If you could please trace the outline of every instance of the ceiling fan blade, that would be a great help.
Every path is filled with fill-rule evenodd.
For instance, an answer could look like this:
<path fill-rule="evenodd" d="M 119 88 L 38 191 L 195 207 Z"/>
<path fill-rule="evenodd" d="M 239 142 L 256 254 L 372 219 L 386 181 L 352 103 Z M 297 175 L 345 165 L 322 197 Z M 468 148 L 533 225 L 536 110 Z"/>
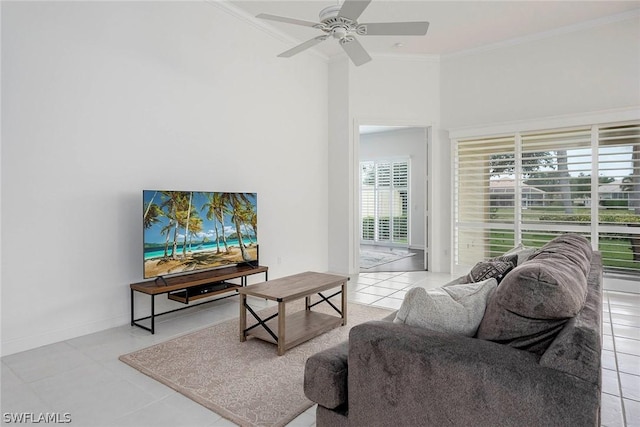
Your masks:
<path fill-rule="evenodd" d="M 292 24 L 310 27 L 315 27 L 322 24 L 301 20 L 293 18 L 284 17 L 280 16 L 261 13 L 255 17 L 259 18 Z"/>
<path fill-rule="evenodd" d="M 349 41 L 340 41 L 341 45 L 353 63 L 358 66 L 370 61 L 372 59 L 358 40 L 354 38 L 353 40 Z"/>
<path fill-rule="evenodd" d="M 364 27 L 367 31 L 363 35 L 405 35 L 410 36 L 414 35 L 419 36 L 426 34 L 429 26 L 429 22 L 392 22 L 388 23 L 363 23 L 360 28 Z"/>
<path fill-rule="evenodd" d="M 353 21 L 356 21 L 372 0 L 345 0 L 338 14 L 339 17 L 347 18 Z"/>
<path fill-rule="evenodd" d="M 287 58 L 293 56 L 297 54 L 318 44 L 326 39 L 329 35 L 322 35 L 309 40 L 297 46 L 278 55 L 278 57 L 283 57 Z"/>

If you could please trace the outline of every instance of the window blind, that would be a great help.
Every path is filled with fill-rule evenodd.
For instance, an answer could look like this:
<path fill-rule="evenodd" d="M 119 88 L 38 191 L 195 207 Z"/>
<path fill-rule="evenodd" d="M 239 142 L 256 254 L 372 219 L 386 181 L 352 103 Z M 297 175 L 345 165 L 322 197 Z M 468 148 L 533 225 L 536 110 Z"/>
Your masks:
<path fill-rule="evenodd" d="M 568 129 L 518 133 L 490 138 L 472 138 L 456 141 L 454 155 L 454 264 L 467 266 L 502 253 L 519 243 L 538 248 L 561 233 L 570 232 L 585 235 L 603 254 L 605 268 L 640 273 L 640 123 L 621 124 L 599 125 Z"/>
<path fill-rule="evenodd" d="M 454 236 L 455 257 L 459 264 L 471 265 L 480 260 L 504 252 L 514 246 L 515 198 L 515 183 L 513 179 L 516 167 L 515 156 L 515 140 L 513 136 L 467 140 L 458 142 L 454 159 L 454 181 L 455 195 L 454 212 L 456 225 Z"/>
<path fill-rule="evenodd" d="M 598 138 L 598 167 L 600 174 L 608 178 L 599 187 L 599 244 L 603 254 L 603 263 L 612 270 L 621 271 L 640 271 L 640 124 L 628 124 L 630 125 L 605 126 L 599 129 Z"/>

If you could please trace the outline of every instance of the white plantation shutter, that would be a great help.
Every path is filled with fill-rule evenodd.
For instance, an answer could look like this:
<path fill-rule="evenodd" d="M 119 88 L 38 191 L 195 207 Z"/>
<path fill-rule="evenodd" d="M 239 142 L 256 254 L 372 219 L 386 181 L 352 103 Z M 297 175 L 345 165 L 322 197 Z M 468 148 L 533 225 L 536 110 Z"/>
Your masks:
<path fill-rule="evenodd" d="M 360 162 L 360 183 L 361 239 L 363 243 L 388 243 L 408 245 L 409 227 L 408 213 L 409 183 L 409 160 L 380 160 Z"/>
<path fill-rule="evenodd" d="M 361 221 L 360 219 L 361 229 L 361 240 L 366 241 L 375 241 L 375 167 L 373 162 L 362 162 L 360 165 L 360 195 L 361 193 L 360 203 Z"/>
<path fill-rule="evenodd" d="M 502 253 L 521 242 L 526 246 L 539 247 L 559 234 L 570 232 L 585 235 L 602 253 L 606 269 L 621 269 L 627 272 L 640 273 L 640 123 L 631 123 L 548 131 L 526 132 L 490 138 L 473 138 L 455 141 L 454 164 L 454 264 L 467 266 Z"/>
<path fill-rule="evenodd" d="M 591 127 L 561 131 L 529 133 L 521 135 L 522 169 L 519 191 L 523 199 L 521 239 L 525 246 L 541 246 L 558 235 L 568 231 L 584 235 L 589 239 L 591 231 L 591 184 L 592 168 Z"/>
<path fill-rule="evenodd" d="M 404 243 L 408 244 L 408 217 L 409 207 L 408 203 L 409 191 L 409 164 L 407 160 L 403 162 L 394 162 L 392 166 L 393 168 L 393 190 L 392 194 L 393 200 L 393 222 L 392 226 L 393 232 L 393 243 Z"/>
<path fill-rule="evenodd" d="M 514 246 L 514 188 L 513 173 L 515 169 L 515 156 L 514 137 L 507 137 L 467 140 L 458 142 L 454 159 L 454 175 L 455 201 L 454 205 L 455 225 L 455 258 L 458 264 L 473 265 L 479 260 L 504 252 Z"/>
<path fill-rule="evenodd" d="M 391 212 L 391 163 L 382 162 L 377 164 L 376 163 L 377 179 L 377 185 L 376 189 L 377 203 L 376 219 L 377 231 L 376 242 L 389 242 L 391 239 L 391 226 L 390 222 Z"/>
<path fill-rule="evenodd" d="M 599 131 L 598 138 L 599 151 L 598 158 L 598 166 L 600 173 L 609 177 L 612 181 L 608 183 L 599 185 L 599 244 L 603 249 L 603 261 L 610 269 L 627 271 L 631 270 L 640 271 L 640 124 L 631 124 L 627 125 L 602 127 Z"/>

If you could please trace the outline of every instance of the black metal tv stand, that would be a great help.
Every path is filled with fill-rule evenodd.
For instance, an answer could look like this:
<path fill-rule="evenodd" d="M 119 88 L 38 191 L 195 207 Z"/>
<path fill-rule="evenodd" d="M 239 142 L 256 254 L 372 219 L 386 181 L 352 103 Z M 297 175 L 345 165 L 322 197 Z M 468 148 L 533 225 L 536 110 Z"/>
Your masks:
<path fill-rule="evenodd" d="M 131 326 L 137 326 L 155 334 L 155 318 L 162 315 L 223 299 L 237 295 L 237 289 L 247 285 L 247 277 L 254 274 L 265 273 L 265 280 L 268 280 L 268 266 L 254 266 L 245 264 L 235 266 L 174 276 L 157 278 L 153 280 L 134 283 L 130 284 L 131 300 Z M 150 295 L 151 299 L 151 315 L 135 319 L 135 292 Z M 168 299 L 185 304 L 187 306 L 159 313 L 155 313 L 155 296 L 167 293 Z M 191 302 L 205 298 L 209 300 L 195 304 L 190 304 Z M 150 327 L 138 322 L 150 319 Z M 234 279 L 240 279 L 240 284 L 227 282 Z M 218 295 L 230 292 L 234 293 L 222 296 Z M 219 296 L 214 299 L 208 299 L 215 296 Z"/>

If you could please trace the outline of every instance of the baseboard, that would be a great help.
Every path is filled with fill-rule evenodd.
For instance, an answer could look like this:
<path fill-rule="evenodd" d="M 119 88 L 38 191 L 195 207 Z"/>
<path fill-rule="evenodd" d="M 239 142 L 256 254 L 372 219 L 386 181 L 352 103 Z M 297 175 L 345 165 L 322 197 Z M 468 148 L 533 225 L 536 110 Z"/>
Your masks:
<path fill-rule="evenodd" d="M 80 325 L 76 325 L 66 328 L 50 331 L 46 331 L 40 334 L 17 338 L 15 339 L 3 340 L 0 347 L 0 352 L 1 356 L 6 356 L 51 344 L 79 337 L 85 335 L 102 331 L 108 329 L 125 325 L 130 324 L 130 320 L 128 316 L 124 315 L 108 319 L 101 320 Z"/>

